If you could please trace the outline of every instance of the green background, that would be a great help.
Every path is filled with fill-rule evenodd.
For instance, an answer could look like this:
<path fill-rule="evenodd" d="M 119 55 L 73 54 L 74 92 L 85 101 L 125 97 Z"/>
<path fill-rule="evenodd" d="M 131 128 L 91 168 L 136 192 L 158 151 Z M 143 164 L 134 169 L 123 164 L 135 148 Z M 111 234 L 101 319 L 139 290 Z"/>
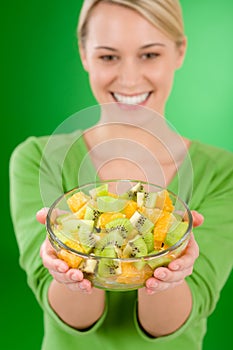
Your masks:
<path fill-rule="evenodd" d="M 17 348 L 39 350 L 43 333 L 42 313 L 26 283 L 26 275 L 18 266 L 18 250 L 9 214 L 9 186 L 8 167 L 10 154 L 16 145 L 32 134 L 38 136 L 52 133 L 63 120 L 79 110 L 96 103 L 90 92 L 87 75 L 82 69 L 78 54 L 75 32 L 78 15 L 82 0 L 48 0 L 20 1 L 12 0 L 1 5 L 1 80 L 2 84 L 1 95 L 1 110 L 2 132 L 5 136 L 1 138 L 1 159 L 3 163 L 1 171 L 3 213 L 2 214 L 2 232 L 3 242 L 0 256 L 2 269 L 1 294 L 1 346 L 4 350 Z M 182 0 L 186 31 L 188 38 L 188 50 L 184 66 L 176 75 L 174 89 L 168 104 L 167 113 L 168 118 L 182 134 L 188 137 L 201 140 L 233 151 L 233 104 L 232 93 L 233 89 L 232 68 L 233 44 L 233 2 L 229 0 Z M 233 302 L 232 304 L 233 273 L 222 291 L 220 300 L 214 313 L 209 319 L 208 330 L 204 343 L 204 350 L 225 348 L 232 343 Z M 88 126 L 82 120 L 82 127 Z"/>

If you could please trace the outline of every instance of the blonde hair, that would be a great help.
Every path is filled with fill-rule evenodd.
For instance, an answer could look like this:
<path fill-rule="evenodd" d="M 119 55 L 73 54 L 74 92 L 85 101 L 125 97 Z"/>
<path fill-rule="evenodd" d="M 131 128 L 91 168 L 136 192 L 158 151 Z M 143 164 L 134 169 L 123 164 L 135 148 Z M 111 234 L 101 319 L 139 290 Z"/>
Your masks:
<path fill-rule="evenodd" d="M 81 46 L 85 47 L 85 43 L 88 32 L 88 23 L 91 13 L 95 6 L 101 3 L 107 3 L 121 5 L 136 11 L 140 14 L 167 36 L 175 42 L 179 46 L 183 42 L 184 36 L 184 25 L 183 20 L 182 11 L 179 0 L 84 0 L 84 2 L 80 13 L 78 26 L 77 31 L 78 39 Z"/>

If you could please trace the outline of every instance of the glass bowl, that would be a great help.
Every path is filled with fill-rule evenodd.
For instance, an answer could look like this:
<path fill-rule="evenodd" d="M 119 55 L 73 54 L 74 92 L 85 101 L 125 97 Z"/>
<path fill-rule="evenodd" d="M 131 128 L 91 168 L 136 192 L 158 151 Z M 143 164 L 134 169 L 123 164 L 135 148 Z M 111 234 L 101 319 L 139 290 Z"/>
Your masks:
<path fill-rule="evenodd" d="M 192 215 L 187 205 L 176 195 L 170 191 L 154 184 L 135 180 L 110 180 L 91 183 L 70 190 L 56 200 L 50 208 L 47 216 L 46 225 L 49 239 L 59 258 L 63 260 L 72 268 L 80 269 L 86 279 L 90 280 L 93 286 L 101 289 L 121 291 L 133 290 L 143 287 L 147 279 L 152 276 L 155 269 L 160 266 L 166 266 L 173 260 L 180 256 L 186 247 L 192 230 Z"/>

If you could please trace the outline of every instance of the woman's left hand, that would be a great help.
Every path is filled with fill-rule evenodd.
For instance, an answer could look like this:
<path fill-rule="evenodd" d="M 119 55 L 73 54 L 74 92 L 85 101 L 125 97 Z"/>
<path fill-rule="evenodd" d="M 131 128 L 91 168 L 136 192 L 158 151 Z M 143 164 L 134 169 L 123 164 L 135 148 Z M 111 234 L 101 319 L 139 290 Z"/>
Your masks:
<path fill-rule="evenodd" d="M 154 276 L 150 278 L 146 281 L 146 290 L 148 294 L 154 294 L 176 286 L 182 283 L 187 276 L 191 275 L 193 270 L 193 266 L 195 261 L 199 255 L 199 248 L 197 243 L 195 240 L 193 233 L 192 233 L 188 244 L 186 248 L 184 253 L 178 258 L 173 261 L 166 267 L 160 267 L 154 270 Z M 201 226 L 204 220 L 202 215 L 195 211 L 192 211 L 193 221 L 193 227 Z"/>

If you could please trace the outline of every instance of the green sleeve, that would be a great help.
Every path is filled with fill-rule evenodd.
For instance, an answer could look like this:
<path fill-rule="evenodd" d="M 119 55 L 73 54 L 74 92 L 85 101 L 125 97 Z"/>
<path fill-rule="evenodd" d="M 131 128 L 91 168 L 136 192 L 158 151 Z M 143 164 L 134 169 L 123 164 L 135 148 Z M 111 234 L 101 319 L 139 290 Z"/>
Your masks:
<path fill-rule="evenodd" d="M 46 236 L 46 231 L 44 226 L 37 222 L 36 217 L 36 212 L 40 209 L 45 206 L 45 199 L 50 204 L 65 191 L 68 186 L 77 186 L 77 177 L 78 165 L 81 161 L 85 152 L 80 143 L 77 145 L 76 150 L 70 153 L 64 164 L 60 164 L 59 159 L 59 150 L 64 148 L 64 143 L 70 143 L 69 135 L 66 137 L 58 137 L 54 154 L 56 156 L 41 161 L 45 148 L 48 143 L 48 138 L 38 138 L 32 137 L 28 139 L 16 148 L 11 157 L 10 166 L 10 192 L 11 212 L 16 238 L 18 243 L 20 258 L 20 265 L 26 273 L 28 283 L 42 309 L 48 314 L 61 326 L 61 323 L 50 307 L 47 298 L 47 291 L 51 281 L 52 277 L 42 263 L 40 256 L 40 247 Z M 93 329 L 93 331 L 101 324 L 102 320 L 99 320 Z M 73 166 L 73 172 L 69 171 L 74 163 L 77 169 Z M 46 188 L 43 188 L 42 181 L 46 184 Z M 61 167 L 63 172 L 59 174 Z M 64 172 L 67 178 L 64 180 Z M 64 327 L 69 328 L 66 324 Z"/>
<path fill-rule="evenodd" d="M 196 210 L 204 215 L 204 223 L 199 227 L 193 229 L 194 235 L 199 247 L 199 256 L 195 262 L 193 272 L 186 280 L 189 285 L 192 295 L 192 300 L 193 304 L 191 313 L 185 324 L 181 326 L 179 330 L 167 336 L 156 339 L 152 339 L 145 334 L 138 324 L 136 313 L 135 316 L 135 324 L 140 335 L 146 340 L 150 342 L 161 343 L 176 339 L 178 340 L 180 336 L 189 337 L 201 342 L 201 336 L 204 336 L 206 329 L 206 322 L 208 317 L 214 310 L 219 299 L 222 290 L 232 270 L 233 262 L 233 155 L 229 152 L 199 143 L 196 143 L 191 152 L 191 157 L 194 175 L 192 184 L 193 188 L 191 200 L 189 204 L 191 210 Z M 184 187 L 189 189 L 189 174 L 184 166 L 181 170 L 183 179 L 187 181 Z M 177 181 L 174 181 L 169 188 L 178 194 Z"/>
<path fill-rule="evenodd" d="M 36 212 L 44 206 L 41 196 L 39 184 L 39 172 L 42 149 L 42 145 L 37 142 L 36 139 L 31 138 L 16 148 L 12 155 L 10 163 L 10 193 L 11 213 L 16 237 L 18 244 L 20 256 L 20 266 L 26 271 L 28 284 L 34 292 L 38 301 L 42 306 L 43 294 L 45 289 L 50 282 L 51 278 L 46 270 L 43 266 L 40 257 L 40 247 L 46 236 L 45 228 L 36 221 Z"/>
<path fill-rule="evenodd" d="M 210 147 L 203 148 L 199 147 L 199 154 L 197 154 L 194 165 L 203 161 L 203 165 L 195 172 L 195 178 L 193 196 L 191 203 L 191 208 L 196 210 L 203 214 L 205 219 L 203 225 L 194 229 L 194 234 L 199 246 L 199 256 L 195 263 L 193 274 L 187 280 L 190 286 L 193 295 L 196 312 L 196 318 L 200 319 L 204 317 L 208 317 L 214 310 L 220 295 L 221 291 L 231 272 L 233 264 L 233 166 L 233 155 L 223 150 Z"/>

